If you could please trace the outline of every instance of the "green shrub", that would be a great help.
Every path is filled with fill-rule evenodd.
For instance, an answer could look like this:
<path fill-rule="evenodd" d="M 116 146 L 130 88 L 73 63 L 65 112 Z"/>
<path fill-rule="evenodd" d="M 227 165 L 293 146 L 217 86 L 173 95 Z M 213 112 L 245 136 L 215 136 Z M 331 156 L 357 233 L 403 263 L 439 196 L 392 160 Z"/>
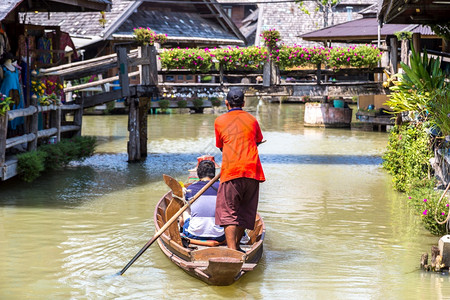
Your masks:
<path fill-rule="evenodd" d="M 92 155 L 95 151 L 96 139 L 95 137 L 85 136 L 78 136 L 73 138 L 63 140 L 56 144 L 49 144 L 40 146 L 37 151 L 28 152 L 18 155 L 18 167 L 22 177 L 25 181 L 30 182 L 39 177 L 40 173 L 45 170 L 53 170 L 63 168 L 72 161 L 77 160 L 82 160 Z"/>
<path fill-rule="evenodd" d="M 93 155 L 95 151 L 96 143 L 96 138 L 92 136 L 77 136 L 69 140 L 64 140 L 64 142 L 66 142 L 70 144 L 75 147 L 76 147 L 76 151 L 75 156 L 72 160 L 84 160 L 84 159 Z"/>
<path fill-rule="evenodd" d="M 219 98 L 215 97 L 214 97 L 210 98 L 210 99 L 212 106 L 217 107 L 221 106 L 222 102 Z"/>
<path fill-rule="evenodd" d="M 177 103 L 178 108 L 186 108 L 187 106 L 187 101 L 183 99 L 184 100 L 178 100 Z"/>
<path fill-rule="evenodd" d="M 427 134 L 423 127 L 419 125 L 405 125 L 403 126 L 395 126 L 390 132 L 387 150 L 383 156 L 383 166 L 389 173 L 393 175 L 393 180 L 394 188 L 399 191 L 406 192 L 411 191 L 413 188 L 420 187 L 424 181 L 430 177 L 431 167 L 429 160 L 433 155 L 428 143 L 429 139 Z"/>
<path fill-rule="evenodd" d="M 42 151 L 32 151 L 17 155 L 18 161 L 18 170 L 21 175 L 20 176 L 23 180 L 27 182 L 31 182 L 40 176 L 41 172 L 45 170 L 45 163 L 46 153 Z"/>
<path fill-rule="evenodd" d="M 163 110 L 167 109 L 168 107 L 169 109 L 170 101 L 166 99 L 162 99 L 160 100 L 159 101 L 159 108 Z"/>
<path fill-rule="evenodd" d="M 201 108 L 203 105 L 203 100 L 200 98 L 196 98 L 192 100 L 194 108 L 197 109 Z"/>
<path fill-rule="evenodd" d="M 408 198 L 408 202 L 414 207 L 417 214 L 421 216 L 421 221 L 425 228 L 433 234 L 436 235 L 442 235 L 446 234 L 446 224 L 439 224 L 436 219 L 443 223 L 447 217 L 449 209 L 449 205 L 445 198 L 439 203 L 440 193 L 434 190 L 431 185 L 431 187 L 418 188 L 410 192 Z"/>

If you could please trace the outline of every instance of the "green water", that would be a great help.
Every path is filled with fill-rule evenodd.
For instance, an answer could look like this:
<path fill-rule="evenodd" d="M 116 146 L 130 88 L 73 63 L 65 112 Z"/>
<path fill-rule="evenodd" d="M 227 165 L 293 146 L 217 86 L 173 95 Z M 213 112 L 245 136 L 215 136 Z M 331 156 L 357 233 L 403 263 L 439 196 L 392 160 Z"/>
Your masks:
<path fill-rule="evenodd" d="M 260 146 L 260 153 L 267 180 L 261 187 L 259 211 L 266 223 L 266 236 L 264 254 L 259 266 L 230 287 L 209 286 L 185 273 L 166 258 L 154 243 L 122 277 L 111 276 L 120 270 L 154 234 L 154 227 L 152 219 L 154 206 L 167 189 L 161 178 L 164 173 L 184 181 L 187 177 L 187 170 L 195 166 L 197 156 L 212 153 L 220 163 L 220 153 L 214 146 L 214 114 L 192 115 L 149 115 L 149 156 L 143 163 L 127 164 L 126 145 L 128 133 L 126 116 L 84 116 L 83 135 L 96 135 L 99 142 L 96 155 L 81 163 L 75 163 L 65 170 L 49 173 L 29 185 L 16 179 L 0 182 L 0 299 L 287 299 L 450 299 L 450 280 L 448 276 L 425 273 L 419 270 L 420 256 L 439 240 L 421 228 L 420 221 L 405 205 L 406 196 L 393 191 L 389 177 L 379 164 L 387 142 L 387 133 L 354 131 L 344 129 L 304 128 L 303 123 L 303 105 L 264 104 L 253 112 L 260 122 L 266 142 Z"/>

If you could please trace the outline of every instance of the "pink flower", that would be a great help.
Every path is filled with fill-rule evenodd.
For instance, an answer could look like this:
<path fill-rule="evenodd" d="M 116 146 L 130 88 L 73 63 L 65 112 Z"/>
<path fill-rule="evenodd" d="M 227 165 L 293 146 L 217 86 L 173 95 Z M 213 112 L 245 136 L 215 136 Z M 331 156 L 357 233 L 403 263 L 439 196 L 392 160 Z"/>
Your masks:
<path fill-rule="evenodd" d="M 427 210 L 424 210 L 423 213 L 423 215 L 427 215 Z"/>
<path fill-rule="evenodd" d="M 427 202 L 427 199 L 422 200 L 425 202 Z"/>
<path fill-rule="evenodd" d="M 445 212 L 442 212 L 441 215 L 445 215 Z"/>

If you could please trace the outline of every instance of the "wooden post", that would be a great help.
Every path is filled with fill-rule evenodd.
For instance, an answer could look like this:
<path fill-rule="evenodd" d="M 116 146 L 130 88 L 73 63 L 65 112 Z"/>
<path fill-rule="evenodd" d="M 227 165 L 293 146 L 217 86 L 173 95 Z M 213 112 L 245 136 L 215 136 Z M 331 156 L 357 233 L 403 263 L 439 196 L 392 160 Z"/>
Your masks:
<path fill-rule="evenodd" d="M 158 51 L 159 50 L 161 45 L 159 43 L 155 43 L 155 44 L 152 50 L 151 51 L 151 55 L 153 56 L 156 63 L 156 70 L 151 69 L 151 72 L 155 72 L 153 73 L 157 75 L 155 75 L 158 83 L 162 83 L 164 81 L 162 75 L 158 75 L 156 74 L 162 70 L 162 65 L 161 60 L 157 59 Z M 153 60 L 151 62 L 153 65 Z"/>
<path fill-rule="evenodd" d="M 407 39 L 403 39 L 401 42 L 401 62 L 402 62 L 407 65 L 409 65 L 409 40 Z"/>
<path fill-rule="evenodd" d="M 390 38 L 390 56 L 391 70 L 391 74 L 394 74 L 398 72 L 398 66 L 397 68 L 398 60 L 398 40 L 396 36 Z"/>
<path fill-rule="evenodd" d="M 271 69 L 271 85 L 279 85 L 281 81 L 280 78 L 280 73 L 278 65 L 276 64 L 274 60 L 270 59 L 271 66 L 270 71 Z"/>
<path fill-rule="evenodd" d="M 81 136 L 82 126 L 83 105 L 84 99 L 83 97 L 82 97 L 77 97 L 75 102 L 80 105 L 80 107 L 79 109 L 74 111 L 74 125 L 78 125 L 80 127 L 79 131 L 75 132 L 74 135 L 75 136 Z"/>
<path fill-rule="evenodd" d="M 412 41 L 414 49 L 417 52 L 421 52 L 422 49 L 421 48 L 420 42 L 421 34 L 419 33 L 413 33 L 412 36 Z"/>
<path fill-rule="evenodd" d="M 139 65 L 140 77 L 140 81 L 141 85 L 150 85 L 151 80 L 150 75 L 151 77 L 150 71 L 150 67 L 149 63 L 144 65 Z M 145 59 L 150 60 L 151 51 L 149 46 L 142 46 L 138 47 L 138 58 L 142 58 Z"/>
<path fill-rule="evenodd" d="M 139 99 L 139 110 L 138 114 L 139 118 L 139 133 L 140 155 L 139 159 L 141 159 L 147 157 L 147 153 L 148 151 L 147 147 L 148 135 L 148 128 L 147 130 L 148 124 L 147 120 L 148 118 L 148 111 L 150 107 L 150 98 L 143 98 L 143 97 Z"/>
<path fill-rule="evenodd" d="M 128 157 L 128 162 L 132 162 L 136 161 L 140 159 L 140 148 L 139 144 L 140 140 L 139 133 L 139 124 L 138 120 L 139 112 L 139 108 L 138 99 L 134 98 L 129 98 L 129 118 L 128 123 L 129 139 L 127 147 Z"/>
<path fill-rule="evenodd" d="M 3 167 L 5 163 L 6 159 L 6 153 L 5 155 L 6 149 L 7 132 L 8 126 L 8 119 L 7 112 L 4 116 L 0 116 L 0 163 L 1 173 L 3 174 Z M 0 176 L 2 179 L 3 175 Z"/>
<path fill-rule="evenodd" d="M 271 83 L 271 76 L 272 74 L 271 69 L 271 65 L 270 61 L 265 61 L 263 68 L 263 86 L 266 87 L 270 87 Z"/>
<path fill-rule="evenodd" d="M 223 82 L 224 72 L 224 67 L 222 63 L 220 63 L 219 69 L 220 75 L 219 79 L 221 87 L 222 85 L 223 87 L 224 80 Z"/>
<path fill-rule="evenodd" d="M 34 134 L 35 135 L 35 139 L 28 143 L 28 151 L 36 150 L 37 148 L 38 127 L 38 115 L 39 113 L 37 103 L 37 96 L 33 95 L 30 99 L 31 99 L 30 104 L 30 106 L 35 106 L 36 108 L 36 112 L 31 116 L 30 129 L 30 133 Z"/>
<path fill-rule="evenodd" d="M 57 137 L 56 141 L 59 142 L 61 138 L 61 108 L 59 105 L 56 110 L 51 112 L 51 116 L 50 125 L 51 128 L 56 128 L 57 130 L 56 137 Z"/>
<path fill-rule="evenodd" d="M 128 97 L 130 94 L 129 84 L 128 69 L 128 65 L 127 52 L 126 48 L 122 47 L 118 47 L 117 51 L 119 74 L 119 78 L 122 95 L 122 97 Z"/>
<path fill-rule="evenodd" d="M 317 71 L 316 78 L 317 76 L 316 81 L 317 85 L 320 85 L 321 83 L 321 65 L 319 62 L 317 65 Z"/>

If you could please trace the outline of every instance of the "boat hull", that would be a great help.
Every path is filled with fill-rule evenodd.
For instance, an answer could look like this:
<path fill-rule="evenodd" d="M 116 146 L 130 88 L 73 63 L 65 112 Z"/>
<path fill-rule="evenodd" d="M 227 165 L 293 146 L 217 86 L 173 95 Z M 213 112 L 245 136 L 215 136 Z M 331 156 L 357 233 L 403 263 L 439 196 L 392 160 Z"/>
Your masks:
<path fill-rule="evenodd" d="M 240 246 L 247 252 L 245 254 L 241 252 L 227 248 L 226 246 L 209 247 L 190 244 L 188 245 L 177 242 L 178 237 L 172 239 L 168 230 L 158 239 L 158 244 L 163 253 L 174 263 L 190 275 L 195 277 L 211 285 L 223 286 L 232 284 L 246 273 L 254 269 L 262 256 L 263 252 L 263 243 L 265 232 L 265 227 L 262 218 L 257 214 L 255 225 L 255 229 L 248 233 L 250 240 L 248 244 Z M 171 198 L 171 193 L 167 193 L 158 203 L 154 214 L 156 232 L 165 224 L 165 212 L 167 207 L 171 201 L 177 201 Z"/>

